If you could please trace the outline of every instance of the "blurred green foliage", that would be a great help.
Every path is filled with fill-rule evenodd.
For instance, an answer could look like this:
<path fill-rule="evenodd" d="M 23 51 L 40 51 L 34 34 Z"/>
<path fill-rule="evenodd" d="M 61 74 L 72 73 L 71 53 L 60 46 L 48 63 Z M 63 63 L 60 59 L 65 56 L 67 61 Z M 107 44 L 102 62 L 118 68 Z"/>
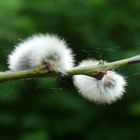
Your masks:
<path fill-rule="evenodd" d="M 139 140 L 140 124 L 140 88 L 139 84 L 140 78 L 140 65 L 133 65 L 119 70 L 126 78 L 128 81 L 128 85 L 126 94 L 123 99 L 109 106 L 99 106 L 82 98 L 73 87 L 71 78 L 67 78 L 61 79 L 56 77 L 54 78 L 44 78 L 29 80 L 11 81 L 13 82 L 4 83 L 0 85 L 0 140 L 74 140 L 133 140 L 131 139 Z M 140 50 L 140 0 L 128 0 L 126 1 L 116 0 L 51 0 L 0 0 L 0 67 L 1 71 L 7 70 L 7 56 L 13 49 L 15 44 L 31 35 L 35 33 L 46 33 L 46 32 L 58 34 L 65 38 L 76 54 L 77 63 L 83 59 L 93 57 L 97 59 L 104 59 L 110 61 L 112 61 L 128 57 L 139 54 Z"/>

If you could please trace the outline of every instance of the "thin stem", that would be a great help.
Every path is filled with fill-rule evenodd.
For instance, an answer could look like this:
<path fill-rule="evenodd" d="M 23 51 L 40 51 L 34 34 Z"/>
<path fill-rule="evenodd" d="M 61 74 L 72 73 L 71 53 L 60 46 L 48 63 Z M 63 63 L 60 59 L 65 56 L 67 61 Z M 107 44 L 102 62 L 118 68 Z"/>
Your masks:
<path fill-rule="evenodd" d="M 126 59 L 116 61 L 104 64 L 100 64 L 96 66 L 84 67 L 78 67 L 74 68 L 70 71 L 66 72 L 70 75 L 77 75 L 81 74 L 88 75 L 93 75 L 93 76 L 98 74 L 99 73 L 104 71 L 105 70 L 110 70 L 119 68 L 123 66 L 125 66 L 131 64 L 140 63 L 140 55 L 139 55 Z"/>
<path fill-rule="evenodd" d="M 41 66 L 28 70 L 21 71 L 15 72 L 7 71 L 9 72 L 1 72 L 0 75 L 0 82 L 5 82 L 11 80 L 24 79 L 29 78 L 40 77 L 49 76 L 51 75 L 49 71 L 47 70 L 46 66 Z"/>
<path fill-rule="evenodd" d="M 68 71 L 66 71 L 66 74 L 71 76 L 74 75 L 80 75 L 78 74 L 93 76 L 93 77 L 97 77 L 98 74 L 104 71 L 109 70 L 120 68 L 120 67 L 125 66 L 131 64 L 140 63 L 140 55 L 137 55 L 137 56 L 126 59 L 121 60 L 109 63 L 104 64 L 100 64 L 96 66 L 84 67 L 76 67 Z M 46 66 L 40 66 L 29 70 L 14 72 L 9 72 L 11 71 L 5 72 L 0 72 L 0 82 L 4 82 L 12 80 L 23 79 L 29 78 L 42 77 L 46 77 L 51 76 L 60 75 L 60 73 L 50 72 L 47 68 Z"/>

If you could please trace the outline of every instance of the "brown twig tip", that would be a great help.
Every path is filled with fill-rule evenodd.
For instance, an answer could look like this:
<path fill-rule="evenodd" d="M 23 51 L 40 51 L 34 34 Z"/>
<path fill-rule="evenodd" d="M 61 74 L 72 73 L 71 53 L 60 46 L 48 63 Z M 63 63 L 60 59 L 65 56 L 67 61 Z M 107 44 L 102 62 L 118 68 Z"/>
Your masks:
<path fill-rule="evenodd" d="M 139 63 L 140 61 L 140 55 L 139 55 L 129 58 L 128 64 L 132 64 Z"/>

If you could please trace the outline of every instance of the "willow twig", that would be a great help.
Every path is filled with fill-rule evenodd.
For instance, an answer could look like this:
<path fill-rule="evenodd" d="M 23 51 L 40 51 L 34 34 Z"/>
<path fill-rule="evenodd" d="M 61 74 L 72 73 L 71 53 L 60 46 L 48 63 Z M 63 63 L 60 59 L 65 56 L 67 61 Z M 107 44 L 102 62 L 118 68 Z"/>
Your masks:
<path fill-rule="evenodd" d="M 65 72 L 67 76 L 68 75 L 70 76 L 77 75 L 87 75 L 95 77 L 98 77 L 96 76 L 104 71 L 120 68 L 123 66 L 125 66 L 131 64 L 140 63 L 140 55 L 139 55 L 126 59 L 121 60 L 108 63 L 104 64 L 100 64 L 96 66 L 84 67 L 76 67 L 70 70 Z M 0 82 L 4 82 L 14 80 L 23 79 L 39 77 L 45 77 L 52 76 L 52 77 L 57 75 L 61 75 L 61 73 L 51 72 L 49 71 L 45 65 L 31 69 L 22 71 L 14 72 L 9 71 L 5 72 L 0 72 Z"/>

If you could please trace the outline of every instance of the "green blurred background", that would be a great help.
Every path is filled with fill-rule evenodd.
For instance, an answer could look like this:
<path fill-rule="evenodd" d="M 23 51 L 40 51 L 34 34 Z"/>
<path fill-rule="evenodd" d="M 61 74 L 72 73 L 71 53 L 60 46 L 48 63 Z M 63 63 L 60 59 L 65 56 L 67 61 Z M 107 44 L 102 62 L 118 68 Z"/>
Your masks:
<path fill-rule="evenodd" d="M 71 78 L 66 78 L 62 79 L 58 78 L 42 78 L 31 80 L 24 80 L 7 82 L 0 85 L 0 140 L 133 140 L 140 140 L 140 88 L 139 84 L 140 78 L 140 65 L 127 66 L 118 71 L 125 76 L 128 82 L 127 92 L 121 100 L 111 105 L 100 106 L 86 100 L 81 97 L 73 86 Z M 15 44 L 35 33 L 44 33 L 48 32 L 57 34 L 65 38 L 76 54 L 77 63 L 83 59 L 93 57 L 97 59 L 104 59 L 110 61 L 129 57 L 140 53 L 140 0 L 86 0 L 4 0 L 0 0 L 0 70 L 2 71 L 7 70 L 7 57 L 13 48 Z"/>

